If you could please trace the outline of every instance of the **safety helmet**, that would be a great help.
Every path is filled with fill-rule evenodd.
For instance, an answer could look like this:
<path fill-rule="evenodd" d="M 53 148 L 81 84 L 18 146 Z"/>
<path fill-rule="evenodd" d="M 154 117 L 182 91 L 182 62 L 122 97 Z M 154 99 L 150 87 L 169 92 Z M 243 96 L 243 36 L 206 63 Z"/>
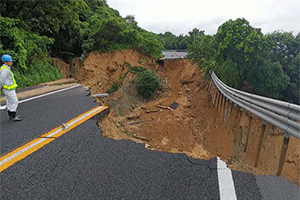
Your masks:
<path fill-rule="evenodd" d="M 4 62 L 9 62 L 9 61 L 13 62 L 13 60 L 11 56 L 6 54 L 2 56 L 1 61 Z"/>

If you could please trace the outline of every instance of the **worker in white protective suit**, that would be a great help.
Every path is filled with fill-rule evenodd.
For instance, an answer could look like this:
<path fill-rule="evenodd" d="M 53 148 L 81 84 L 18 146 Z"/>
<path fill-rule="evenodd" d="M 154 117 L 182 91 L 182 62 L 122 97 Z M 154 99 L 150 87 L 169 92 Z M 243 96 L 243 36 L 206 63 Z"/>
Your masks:
<path fill-rule="evenodd" d="M 18 86 L 15 80 L 13 72 L 11 71 L 11 67 L 13 63 L 13 58 L 9 55 L 3 55 L 1 59 L 1 60 L 3 64 L 0 69 L 0 87 L 3 91 L 6 98 L 7 111 L 9 116 L 9 119 L 15 122 L 22 121 L 21 117 L 16 115 L 16 113 L 18 105 L 18 99 L 16 93 L 16 89 Z"/>

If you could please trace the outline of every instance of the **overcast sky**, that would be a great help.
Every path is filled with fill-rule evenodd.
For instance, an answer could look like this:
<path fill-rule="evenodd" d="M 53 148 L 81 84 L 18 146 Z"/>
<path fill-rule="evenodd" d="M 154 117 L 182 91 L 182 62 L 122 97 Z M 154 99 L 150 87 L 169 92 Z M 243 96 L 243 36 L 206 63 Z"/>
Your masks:
<path fill-rule="evenodd" d="M 205 30 L 205 34 L 215 34 L 219 26 L 229 19 L 244 18 L 249 21 L 251 26 L 258 28 L 261 28 L 263 33 L 273 32 L 274 30 L 293 31 L 295 35 L 300 32 L 300 0 L 107 0 L 109 6 L 119 11 L 121 16 L 134 15 L 139 26 L 149 31 L 157 33 L 162 33 L 169 31 L 177 35 L 182 34 L 186 34 L 194 28 Z"/>

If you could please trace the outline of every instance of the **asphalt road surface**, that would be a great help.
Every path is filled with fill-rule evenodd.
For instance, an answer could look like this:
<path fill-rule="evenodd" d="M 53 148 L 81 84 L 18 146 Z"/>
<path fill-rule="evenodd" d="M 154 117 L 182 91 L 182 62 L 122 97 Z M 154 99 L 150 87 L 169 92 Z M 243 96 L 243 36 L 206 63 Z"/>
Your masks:
<path fill-rule="evenodd" d="M 7 169 L 0 173 L 0 199 L 110 199 L 221 199 L 218 181 L 218 174 L 217 159 L 203 160 L 193 159 L 181 154 L 176 154 L 147 150 L 143 145 L 126 140 L 118 141 L 101 137 L 101 133 L 95 119 L 90 119 Z M 0 121 L 1 125 L 0 140 L 2 155 L 69 120 L 97 106 L 92 97 L 87 97 L 85 89 L 80 87 L 20 104 L 18 111 L 23 117 L 23 121 L 19 123 L 10 122 L 5 111 L 0 111 L 1 116 Z M 256 199 L 280 199 L 299 200 L 300 190 L 298 186 L 283 178 L 275 176 L 257 176 L 232 170 L 233 182 L 237 199 Z"/>

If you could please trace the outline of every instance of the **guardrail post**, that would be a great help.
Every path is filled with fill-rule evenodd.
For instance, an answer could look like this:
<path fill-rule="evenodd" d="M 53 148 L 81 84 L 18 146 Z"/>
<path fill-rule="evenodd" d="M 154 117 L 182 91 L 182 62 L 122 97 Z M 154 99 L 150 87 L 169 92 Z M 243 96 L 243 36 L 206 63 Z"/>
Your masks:
<path fill-rule="evenodd" d="M 236 121 L 238 118 L 238 112 L 239 114 L 238 106 L 237 105 L 233 103 L 233 107 L 237 107 L 235 108 L 237 109 L 233 108 L 232 110 L 232 114 L 234 117 L 232 121 L 229 125 L 229 134 L 230 132 L 230 131 L 233 127 L 233 125 Z"/>
<path fill-rule="evenodd" d="M 266 128 L 266 124 L 267 124 L 264 120 L 263 122 L 261 132 L 258 146 L 255 160 L 254 167 L 257 167 L 258 165 L 259 158 L 261 150 L 264 137 Z"/>
<path fill-rule="evenodd" d="M 225 107 L 223 121 L 226 122 L 226 119 L 228 115 L 229 107 L 229 99 L 226 99 L 225 103 Z"/>
<path fill-rule="evenodd" d="M 223 94 L 220 94 L 219 102 L 218 109 L 219 114 L 220 113 L 223 101 Z"/>
<path fill-rule="evenodd" d="M 217 99 L 218 95 L 218 91 L 215 87 L 214 98 L 213 102 L 215 106 Z"/>
<path fill-rule="evenodd" d="M 211 83 L 212 82 L 208 83 L 208 92 L 210 92 L 211 87 Z"/>
<path fill-rule="evenodd" d="M 233 111 L 234 103 L 230 101 L 231 106 L 228 113 L 228 117 L 227 117 L 228 119 L 231 115 Z"/>
<path fill-rule="evenodd" d="M 244 148 L 244 152 L 248 151 L 247 150 L 249 138 L 250 133 L 252 124 L 252 121 L 253 117 L 251 113 L 250 116 L 248 128 L 246 138 L 245 147 Z"/>
<path fill-rule="evenodd" d="M 220 112 L 220 119 L 221 123 L 223 120 L 223 116 L 225 108 L 226 101 L 226 97 L 224 96 L 223 95 L 222 102 Z"/>
<path fill-rule="evenodd" d="M 232 114 L 233 110 L 234 103 L 229 100 L 228 101 L 228 109 L 226 115 L 226 119 L 225 120 L 229 119 Z M 230 128 L 230 122 L 229 120 L 226 124 L 226 130 L 229 126 Z"/>
<path fill-rule="evenodd" d="M 215 87 L 212 87 L 215 89 L 212 89 L 212 100 L 214 106 L 215 104 L 217 95 L 217 91 Z"/>
<path fill-rule="evenodd" d="M 217 92 L 215 104 L 215 108 L 217 109 L 219 99 L 220 93 L 217 89 Z"/>
<path fill-rule="evenodd" d="M 238 117 L 239 117 L 238 123 L 236 128 L 236 132 L 234 138 L 235 143 L 237 140 L 240 127 L 240 125 L 242 118 L 243 110 L 241 107 L 238 113 Z"/>
<path fill-rule="evenodd" d="M 285 133 L 282 146 L 281 150 L 281 154 L 280 155 L 278 168 L 277 173 L 278 176 L 280 176 L 282 172 L 283 166 L 287 151 L 290 138 L 290 135 L 286 133 Z"/>
<path fill-rule="evenodd" d="M 222 100 L 222 93 L 219 91 L 218 103 L 217 108 L 218 112 L 219 112 L 221 100 Z"/>

